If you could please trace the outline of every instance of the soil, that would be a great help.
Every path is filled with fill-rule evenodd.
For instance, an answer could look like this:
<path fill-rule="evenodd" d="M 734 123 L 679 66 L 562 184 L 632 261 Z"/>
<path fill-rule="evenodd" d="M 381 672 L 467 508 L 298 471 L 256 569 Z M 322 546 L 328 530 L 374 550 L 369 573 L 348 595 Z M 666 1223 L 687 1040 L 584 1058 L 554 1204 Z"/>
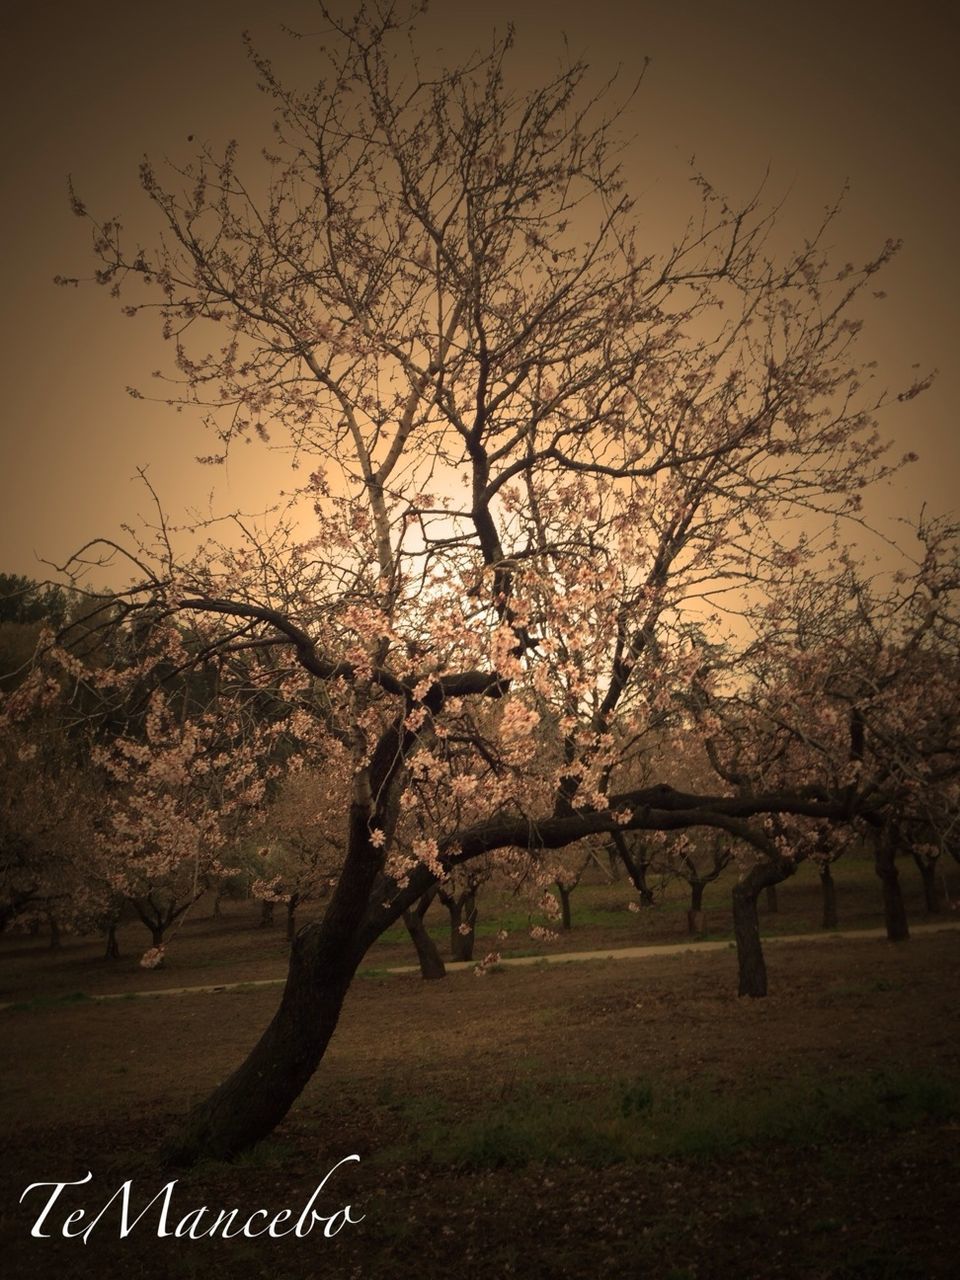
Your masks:
<path fill-rule="evenodd" d="M 829 1126 L 806 1135 L 763 1130 L 692 1149 L 634 1154 L 492 1149 L 482 1158 L 448 1159 L 446 1151 L 481 1116 L 536 1114 L 545 1124 L 600 1115 L 610 1098 L 686 1092 L 705 1113 L 788 1113 L 799 1088 L 830 1097 L 838 1082 L 878 1079 L 960 1082 L 957 969 L 960 933 L 917 936 L 906 945 L 836 939 L 769 948 L 770 997 L 738 1001 L 733 951 L 451 974 L 442 983 L 373 972 L 356 980 L 322 1068 L 275 1137 L 235 1165 L 211 1164 L 177 1178 L 178 1214 L 201 1205 L 300 1210 L 327 1171 L 350 1153 L 361 1158 L 339 1169 L 321 1196 L 327 1213 L 349 1201 L 363 1221 L 326 1240 L 318 1230 L 302 1239 L 157 1240 L 155 1214 L 121 1241 L 116 1201 L 89 1241 L 30 1238 L 42 1191 L 16 1203 L 29 1182 L 94 1177 L 66 1208 L 98 1209 L 130 1177 L 132 1201 L 141 1207 L 176 1174 L 159 1167 L 156 1154 L 171 1124 L 240 1060 L 277 1005 L 277 989 L 269 987 L 162 999 L 31 1003 L 3 1011 L 2 1122 L 8 1148 L 3 1162 L 0 1248 L 7 1276 L 242 1277 L 488 1277 L 618 1277 L 657 1280 L 745 1277 L 760 1280 L 914 1280 L 955 1275 L 960 1133 L 956 1108 L 935 1109 L 908 1122 Z M 209 971 L 250 977 L 244 960 L 234 967 L 211 945 Z M 35 973 L 34 988 L 56 995 L 61 983 Z M 206 981 L 202 964 L 183 971 L 184 985 Z M 31 967 L 24 955 L 12 957 L 11 972 Z M 900 1094 L 893 1088 L 883 1102 L 895 1112 Z M 130 968 L 130 979 L 143 988 L 144 971 Z M 169 987 L 172 974 L 145 975 Z"/>

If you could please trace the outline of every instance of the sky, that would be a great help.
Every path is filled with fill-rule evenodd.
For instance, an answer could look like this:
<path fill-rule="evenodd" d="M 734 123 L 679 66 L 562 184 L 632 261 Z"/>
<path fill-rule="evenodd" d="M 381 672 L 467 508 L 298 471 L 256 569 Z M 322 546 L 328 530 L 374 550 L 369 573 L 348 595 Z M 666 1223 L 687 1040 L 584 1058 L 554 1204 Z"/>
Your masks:
<path fill-rule="evenodd" d="M 136 179 L 140 157 L 187 159 L 189 134 L 218 146 L 234 136 L 252 156 L 268 138 L 269 110 L 243 53 L 243 29 L 293 77 L 305 83 L 324 24 L 312 0 L 169 0 L 161 3 L 103 0 L 95 7 L 53 0 L 40 4 L 0 0 L 0 155 L 5 286 L 0 297 L 3 369 L 2 444 L 4 495 L 0 508 L 0 570 L 42 578 L 89 538 L 117 538 L 150 509 L 138 472 L 143 467 L 174 519 L 188 509 L 206 509 L 213 485 L 215 509 L 260 510 L 290 479 L 286 462 L 253 446 L 238 451 L 225 470 L 199 467 L 194 456 L 214 451 L 196 416 L 128 398 L 125 387 L 145 384 L 167 353 L 149 319 L 126 320 L 101 289 L 57 289 L 54 275 L 83 276 L 93 268 L 88 229 L 68 209 L 67 174 L 92 212 L 120 218 L 133 234 L 150 216 Z M 515 74 L 538 79 L 556 69 L 566 43 L 604 77 L 620 65 L 626 81 L 651 59 L 629 121 L 634 133 L 624 176 L 638 200 L 638 218 L 653 247 L 667 248 L 690 201 L 689 158 L 732 200 L 746 200 L 766 174 L 770 200 L 785 200 L 780 220 L 784 236 L 800 244 L 847 181 L 851 191 L 831 241 L 839 257 L 870 258 L 890 236 L 905 246 L 878 284 L 888 296 L 866 313 L 861 355 L 879 361 L 879 380 L 895 391 L 934 367 L 941 371 L 929 393 L 891 411 L 880 423 L 898 453 L 914 450 L 921 459 L 873 495 L 868 513 L 888 533 L 895 518 L 959 508 L 960 432 L 957 428 L 960 265 L 955 228 L 960 190 L 960 97 L 950 34 L 952 5 L 926 3 L 887 17 L 877 3 L 774 5 L 758 0 L 687 0 L 686 4 L 497 0 L 482 4 L 435 4 L 422 21 L 422 47 L 453 59 L 488 45 L 493 29 L 516 23 Z M 291 42 L 280 24 L 302 33 Z"/>

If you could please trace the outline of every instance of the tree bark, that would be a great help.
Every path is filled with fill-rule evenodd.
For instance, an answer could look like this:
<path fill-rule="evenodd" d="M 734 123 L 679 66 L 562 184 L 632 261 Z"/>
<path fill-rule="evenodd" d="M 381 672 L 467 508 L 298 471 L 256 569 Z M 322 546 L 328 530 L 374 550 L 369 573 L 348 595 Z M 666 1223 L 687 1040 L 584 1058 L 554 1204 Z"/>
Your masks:
<path fill-rule="evenodd" d="M 475 929 L 478 916 L 475 890 L 468 890 L 459 895 L 443 894 L 440 899 L 449 912 L 451 925 L 450 932 L 451 954 L 454 961 L 468 962 L 473 959 L 475 940 Z"/>
<path fill-rule="evenodd" d="M 705 886 L 704 881 L 694 880 L 690 882 L 691 895 L 690 907 L 687 913 L 687 926 L 689 935 L 700 935 L 704 930 L 703 898 Z"/>
<path fill-rule="evenodd" d="M 943 909 L 943 899 L 937 873 L 939 868 L 938 860 L 930 861 L 914 853 L 913 857 L 921 876 L 923 888 L 925 910 L 927 914 L 939 914 Z"/>
<path fill-rule="evenodd" d="M 190 1114 L 183 1129 L 165 1149 L 166 1160 L 175 1165 L 190 1165 L 201 1157 L 228 1159 L 267 1136 L 279 1124 L 315 1070 L 336 1027 L 344 998 L 360 958 L 338 947 L 336 937 L 321 924 L 308 925 L 294 940 L 288 977 L 279 1009 L 246 1061 Z"/>
<path fill-rule="evenodd" d="M 779 913 L 778 901 L 777 890 L 775 885 L 768 885 L 765 889 L 765 908 L 768 913 Z"/>
<path fill-rule="evenodd" d="M 272 926 L 274 922 L 274 917 L 275 901 L 263 899 L 261 903 L 260 917 L 258 927 L 263 928 Z"/>
<path fill-rule="evenodd" d="M 296 912 L 298 905 L 298 901 L 295 896 L 291 896 L 286 905 L 286 935 L 288 942 L 292 942 L 296 931 Z"/>
<path fill-rule="evenodd" d="M 370 783 L 367 775 L 356 782 L 357 792 L 351 805 L 346 856 L 339 880 L 322 921 L 302 927 L 292 943 L 287 979 L 278 1011 L 245 1061 L 189 1114 L 182 1129 L 167 1143 L 162 1157 L 172 1165 L 189 1165 L 202 1157 L 228 1159 L 263 1139 L 280 1123 L 315 1071 L 335 1030 L 347 991 L 367 946 L 357 943 L 372 888 L 382 864 L 382 855 L 370 842 Z M 396 746 L 387 736 L 384 752 L 391 759 L 397 755 Z M 385 786 L 382 772 L 373 774 L 379 790 Z M 391 819 L 378 816 L 380 822 L 389 827 Z"/>
<path fill-rule="evenodd" d="M 909 927 L 896 862 L 897 832 L 887 825 L 879 834 L 875 842 L 875 871 L 881 882 L 885 922 L 888 941 L 906 941 L 909 937 Z"/>
<path fill-rule="evenodd" d="M 561 927 L 564 931 L 568 931 L 572 928 L 571 905 L 571 891 L 564 886 L 559 880 L 556 884 L 558 890 L 561 910 Z"/>
<path fill-rule="evenodd" d="M 646 863 L 643 859 L 638 860 L 633 857 L 622 834 L 617 833 L 614 837 L 615 847 L 633 885 L 640 897 L 642 906 L 653 906 L 653 892 L 649 889 L 646 879 Z"/>
<path fill-rule="evenodd" d="M 753 866 L 734 887 L 732 893 L 733 919 L 739 970 L 738 995 L 759 998 L 767 995 L 767 973 L 759 931 L 758 896 L 762 890 L 779 883 L 795 872 L 795 866 L 764 862 Z"/>
<path fill-rule="evenodd" d="M 829 863 L 823 863 L 819 871 L 822 894 L 822 928 L 827 929 L 837 928 L 838 923 L 836 886 Z"/>
<path fill-rule="evenodd" d="M 110 960 L 114 960 L 119 959 L 120 955 L 117 934 L 117 927 L 116 923 L 111 923 L 106 929 L 105 959 Z"/>
<path fill-rule="evenodd" d="M 430 936 L 424 923 L 423 916 L 417 909 L 410 909 L 403 913 L 404 922 L 414 944 L 420 967 L 422 977 L 427 980 L 443 979 L 446 975 L 445 965 L 433 940 Z"/>

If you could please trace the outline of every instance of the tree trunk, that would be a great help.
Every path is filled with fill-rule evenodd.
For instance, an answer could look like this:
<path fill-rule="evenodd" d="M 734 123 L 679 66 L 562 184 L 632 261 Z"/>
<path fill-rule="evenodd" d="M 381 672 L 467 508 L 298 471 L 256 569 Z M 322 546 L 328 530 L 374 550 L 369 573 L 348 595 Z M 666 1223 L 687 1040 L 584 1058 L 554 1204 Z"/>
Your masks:
<path fill-rule="evenodd" d="M 355 795 L 350 807 L 346 854 L 339 879 L 322 921 L 306 925 L 297 933 L 291 946 L 287 979 L 278 1011 L 245 1061 L 189 1114 L 180 1132 L 166 1145 L 163 1156 L 168 1163 L 181 1166 L 195 1163 L 200 1158 L 228 1159 L 263 1139 L 280 1123 L 313 1074 L 335 1030 L 347 990 L 370 941 L 360 944 L 361 928 L 374 884 L 382 866 L 382 854 L 370 842 L 370 774 L 365 772 L 355 780 Z M 395 734 L 384 734 L 371 767 L 377 794 L 387 790 L 383 769 L 376 768 L 379 754 L 394 762 L 399 755 Z M 396 815 L 388 813 L 386 818 L 377 813 L 377 828 L 390 830 Z"/>
<path fill-rule="evenodd" d="M 154 923 L 150 922 L 148 926 L 151 932 L 154 947 L 155 946 L 161 946 L 164 940 L 165 924 L 161 923 Z"/>
<path fill-rule="evenodd" d="M 286 905 L 286 935 L 288 942 L 292 942 L 296 931 L 296 912 L 298 905 L 298 901 L 295 896 L 291 896 Z"/>
<path fill-rule="evenodd" d="M 738 884 L 732 891 L 733 920 L 738 960 L 738 996 L 764 997 L 767 993 L 767 973 L 760 938 L 757 905 L 757 892 L 750 892 L 744 884 Z"/>
<path fill-rule="evenodd" d="M 937 860 L 930 861 L 914 853 L 913 857 L 921 876 L 923 886 L 925 910 L 927 914 L 939 914 L 943 909 L 943 900 L 937 873 L 939 865 Z"/>
<path fill-rule="evenodd" d="M 224 894 L 224 888 L 219 888 L 216 892 L 214 897 L 212 909 L 212 919 L 221 919 L 221 905 Z"/>
<path fill-rule="evenodd" d="M 704 932 L 704 914 L 702 905 L 705 885 L 702 881 L 693 880 L 690 884 L 691 894 L 690 907 L 687 913 L 687 926 L 689 935 L 697 935 Z"/>
<path fill-rule="evenodd" d="M 558 890 L 561 910 L 561 927 L 564 931 L 568 931 L 572 928 L 571 915 L 571 891 L 564 886 L 559 880 L 556 884 Z"/>
<path fill-rule="evenodd" d="M 228 1159 L 266 1137 L 279 1124 L 316 1069 L 336 1027 L 345 995 L 360 959 L 324 924 L 307 925 L 293 940 L 288 976 L 280 1006 L 262 1037 L 244 1063 L 189 1115 L 183 1129 L 166 1147 L 164 1157 L 174 1165 L 190 1165 L 200 1158 Z"/>
<path fill-rule="evenodd" d="M 437 948 L 429 934 L 424 923 L 424 918 L 434 895 L 432 891 L 423 897 L 416 907 L 406 910 L 403 914 L 403 918 L 416 950 L 422 977 L 427 980 L 443 979 L 446 975 L 445 966 Z"/>
<path fill-rule="evenodd" d="M 778 913 L 779 908 L 778 903 L 777 890 L 775 885 L 768 885 L 765 889 L 765 908 L 768 913 Z"/>
<path fill-rule="evenodd" d="M 110 960 L 114 960 L 119 959 L 120 955 L 117 934 L 117 926 L 115 922 L 108 925 L 106 932 L 105 959 Z"/>
<path fill-rule="evenodd" d="M 882 888 L 885 922 L 888 940 L 893 941 L 903 941 L 909 939 L 909 927 L 895 858 L 897 841 L 897 834 L 886 826 L 875 841 L 875 871 L 881 882 Z"/>
<path fill-rule="evenodd" d="M 258 927 L 263 928 L 272 926 L 274 922 L 274 917 L 275 901 L 263 899 L 261 903 L 260 917 Z"/>
<path fill-rule="evenodd" d="M 761 890 L 777 884 L 793 874 L 796 868 L 793 864 L 786 865 L 763 861 L 752 867 L 734 887 L 732 893 L 733 919 L 739 970 L 738 995 L 759 998 L 767 995 L 767 974 L 760 936 L 757 901 Z"/>
<path fill-rule="evenodd" d="M 450 937 L 452 957 L 454 961 L 465 962 L 472 961 L 475 943 L 475 928 L 478 915 L 475 890 L 469 890 L 458 896 L 444 895 L 442 900 L 450 915 L 451 926 Z"/>
<path fill-rule="evenodd" d="M 646 861 L 634 859 L 627 846 L 621 833 L 614 836 L 615 845 L 625 868 L 632 883 L 639 895 L 643 906 L 652 906 L 654 901 L 652 892 L 649 888 L 646 881 Z"/>
<path fill-rule="evenodd" d="M 827 929 L 837 928 L 838 922 L 836 887 L 831 868 L 830 863 L 822 863 L 819 872 L 822 894 L 822 928 Z"/>

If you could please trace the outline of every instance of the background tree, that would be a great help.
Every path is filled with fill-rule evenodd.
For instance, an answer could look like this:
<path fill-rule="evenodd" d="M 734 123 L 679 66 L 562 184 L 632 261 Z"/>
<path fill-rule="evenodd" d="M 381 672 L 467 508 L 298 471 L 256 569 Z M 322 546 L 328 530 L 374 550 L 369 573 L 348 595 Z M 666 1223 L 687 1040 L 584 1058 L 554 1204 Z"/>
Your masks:
<path fill-rule="evenodd" d="M 292 941 L 295 931 L 296 912 L 301 905 L 327 897 L 336 880 L 343 853 L 345 834 L 338 826 L 343 814 L 342 786 L 337 786 L 335 764 L 328 758 L 324 763 L 322 774 L 316 762 L 309 770 L 304 770 L 302 756 L 296 756 L 290 761 L 298 767 L 281 781 L 276 796 L 264 813 L 262 835 L 269 841 L 260 851 L 258 875 L 252 882 L 252 892 L 259 900 L 285 903 L 288 939 Z"/>
<path fill-rule="evenodd" d="M 451 957 L 455 961 L 469 962 L 473 960 L 476 928 L 479 916 L 478 897 L 479 890 L 488 878 L 489 870 L 480 866 L 472 865 L 456 873 L 438 886 L 437 897 L 449 913 Z"/>
<path fill-rule="evenodd" d="M 692 831 L 666 840 L 653 862 L 653 869 L 664 880 L 680 878 L 689 885 L 690 897 L 687 915 L 687 929 L 690 934 L 704 933 L 703 895 L 707 886 L 717 880 L 730 863 L 733 856 L 729 839 L 722 833 L 709 834 Z"/>

